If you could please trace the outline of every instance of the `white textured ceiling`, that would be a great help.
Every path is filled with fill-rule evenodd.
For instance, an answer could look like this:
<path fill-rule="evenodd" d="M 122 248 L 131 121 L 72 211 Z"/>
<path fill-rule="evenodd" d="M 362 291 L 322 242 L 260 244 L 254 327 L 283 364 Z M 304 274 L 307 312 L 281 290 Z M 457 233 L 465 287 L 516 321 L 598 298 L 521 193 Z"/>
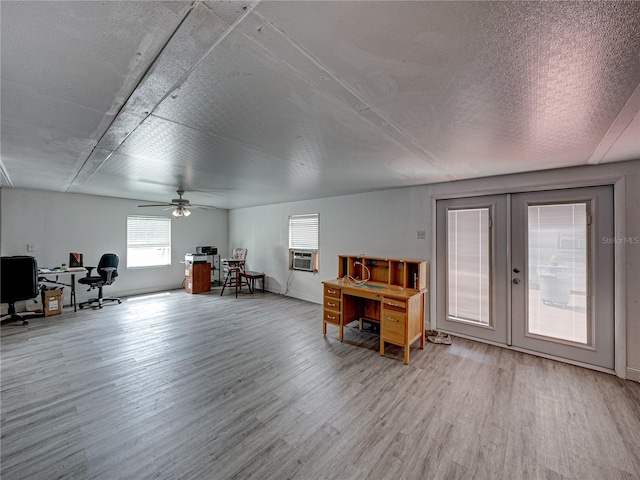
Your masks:
<path fill-rule="evenodd" d="M 175 197 L 175 190 L 182 187 L 191 201 L 227 209 L 451 180 L 640 158 L 640 2 L 450 2 L 346 1 L 184 2 L 4 1 L 0 3 L 1 39 L 1 185 L 161 201 Z"/>

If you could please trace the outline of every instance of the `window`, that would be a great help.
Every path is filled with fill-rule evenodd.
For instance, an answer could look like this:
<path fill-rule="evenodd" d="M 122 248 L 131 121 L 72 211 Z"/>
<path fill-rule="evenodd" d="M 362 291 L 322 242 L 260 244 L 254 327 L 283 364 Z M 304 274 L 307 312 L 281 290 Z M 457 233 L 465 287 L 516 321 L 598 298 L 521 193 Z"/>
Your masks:
<path fill-rule="evenodd" d="M 289 268 L 292 270 L 300 270 L 310 272 L 318 272 L 318 258 L 317 254 L 318 246 L 318 232 L 319 214 L 292 215 L 289 218 Z"/>
<path fill-rule="evenodd" d="M 319 213 L 314 214 L 292 215 L 289 218 L 289 250 L 312 250 L 317 251 L 318 247 L 319 225 Z"/>
<path fill-rule="evenodd" d="M 171 265 L 171 221 L 169 218 L 156 216 L 144 216 L 132 215 L 127 217 L 127 268 L 159 266 Z"/>

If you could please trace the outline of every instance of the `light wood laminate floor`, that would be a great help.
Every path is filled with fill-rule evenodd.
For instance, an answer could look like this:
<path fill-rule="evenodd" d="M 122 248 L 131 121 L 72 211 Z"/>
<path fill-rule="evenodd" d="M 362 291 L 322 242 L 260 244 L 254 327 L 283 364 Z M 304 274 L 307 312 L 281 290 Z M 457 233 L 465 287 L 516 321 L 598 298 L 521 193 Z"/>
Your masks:
<path fill-rule="evenodd" d="M 174 290 L 169 295 L 105 306 L 102 310 L 64 311 L 63 316 L 35 319 L 26 327 L 8 324 L 1 327 L 1 480 L 72 479 L 398 479 L 638 479 L 640 474 L 640 385 L 608 375 L 455 337 L 452 347 L 427 343 L 425 351 L 412 347 L 410 366 L 402 363 L 402 349 L 388 346 L 386 358 L 378 355 L 378 336 L 347 327 L 344 344 L 338 341 L 338 328 L 330 328 L 326 338 L 321 333 L 322 306 L 268 293 L 219 296 L 219 290 L 193 296 Z"/>

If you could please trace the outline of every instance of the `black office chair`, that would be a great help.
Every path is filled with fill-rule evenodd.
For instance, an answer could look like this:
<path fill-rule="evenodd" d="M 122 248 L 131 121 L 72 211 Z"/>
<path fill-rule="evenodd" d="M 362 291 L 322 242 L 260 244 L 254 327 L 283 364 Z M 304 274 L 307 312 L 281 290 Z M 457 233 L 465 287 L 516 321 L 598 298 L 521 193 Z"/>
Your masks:
<path fill-rule="evenodd" d="M 35 298 L 38 296 L 38 271 L 36 259 L 30 256 L 12 256 L 10 257 L 1 257 L 0 262 L 1 279 L 0 288 L 0 302 L 9 304 L 8 315 L 2 317 L 1 322 L 23 321 L 23 325 L 28 325 L 28 320 L 20 315 L 16 314 L 15 306 L 15 302 Z"/>
<path fill-rule="evenodd" d="M 115 297 L 103 297 L 103 287 L 109 285 L 113 284 L 118 275 L 117 268 L 120 260 L 116 254 L 108 253 L 101 256 L 96 272 L 99 275 L 91 276 L 91 271 L 96 267 L 84 267 L 88 269 L 87 276 L 78 280 L 79 283 L 89 285 L 88 291 L 94 288 L 98 288 L 98 297 L 79 304 L 79 308 L 82 309 L 86 306 L 90 306 L 102 308 L 104 302 L 111 301 L 116 301 L 120 304 L 122 299 Z"/>

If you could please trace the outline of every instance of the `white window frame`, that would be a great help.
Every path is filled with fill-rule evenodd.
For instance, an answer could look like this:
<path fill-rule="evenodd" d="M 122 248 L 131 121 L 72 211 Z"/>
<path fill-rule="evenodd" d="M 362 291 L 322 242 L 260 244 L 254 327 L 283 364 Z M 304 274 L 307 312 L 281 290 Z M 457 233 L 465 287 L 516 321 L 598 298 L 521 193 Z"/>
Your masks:
<path fill-rule="evenodd" d="M 172 235 L 171 222 L 170 218 L 162 216 L 138 215 L 127 215 L 127 268 L 143 268 L 171 266 L 171 239 Z M 153 234 L 147 234 L 146 239 L 143 231 L 140 239 L 135 239 L 131 237 L 136 235 L 134 228 L 143 229 L 153 229 Z M 146 260 L 139 257 L 140 255 L 147 256 Z"/>

